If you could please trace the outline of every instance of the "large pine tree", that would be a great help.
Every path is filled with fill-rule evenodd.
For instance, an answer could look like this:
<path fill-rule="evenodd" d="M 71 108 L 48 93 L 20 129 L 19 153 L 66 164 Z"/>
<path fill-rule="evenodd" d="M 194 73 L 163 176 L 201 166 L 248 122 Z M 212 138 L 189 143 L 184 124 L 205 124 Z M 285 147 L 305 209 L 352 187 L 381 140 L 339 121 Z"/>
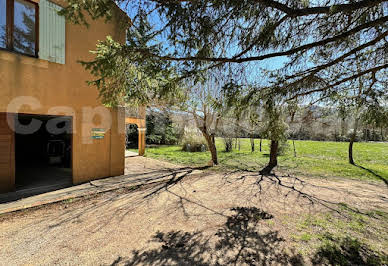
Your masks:
<path fill-rule="evenodd" d="M 367 78 L 366 86 L 373 91 L 386 91 L 388 60 L 387 56 L 388 16 L 388 2 L 383 0 L 360 0 L 356 1 L 336 0 L 301 1 L 269 0 L 206 0 L 202 1 L 186 0 L 67 0 L 69 5 L 61 13 L 75 23 L 87 23 L 84 14 L 88 14 L 94 19 L 103 17 L 109 19 L 114 15 L 115 4 L 127 9 L 133 21 L 128 34 L 128 43 L 121 45 L 110 39 L 98 44 L 96 61 L 84 63 L 99 78 L 92 83 L 98 86 L 104 102 L 111 104 L 133 100 L 145 103 L 155 98 L 166 99 L 166 95 L 175 96 L 183 79 L 192 78 L 200 81 L 210 69 L 222 66 L 243 74 L 244 79 L 230 79 L 225 85 L 229 95 L 245 97 L 245 100 L 231 99 L 230 104 L 234 101 L 245 102 L 247 106 L 271 100 L 278 104 L 282 102 L 304 97 L 312 97 L 317 101 L 333 97 L 340 91 L 345 90 L 360 77 Z M 277 114 L 275 105 L 268 113 Z M 275 61 L 276 68 L 266 67 Z"/>

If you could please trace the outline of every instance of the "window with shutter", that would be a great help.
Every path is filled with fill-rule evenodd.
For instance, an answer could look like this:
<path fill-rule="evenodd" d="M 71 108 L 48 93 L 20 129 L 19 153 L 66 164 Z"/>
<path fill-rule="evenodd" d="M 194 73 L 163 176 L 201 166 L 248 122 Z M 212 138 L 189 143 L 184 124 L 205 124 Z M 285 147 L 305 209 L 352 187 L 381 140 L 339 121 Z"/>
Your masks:
<path fill-rule="evenodd" d="M 25 55 L 36 57 L 38 56 L 38 12 L 38 3 L 27 0 L 0 0 L 0 49 L 2 49 Z"/>
<path fill-rule="evenodd" d="M 39 5 L 39 34 L 39 58 L 53 62 L 61 64 L 65 64 L 65 18 L 57 14 L 63 8 L 47 0 L 40 0 Z"/>

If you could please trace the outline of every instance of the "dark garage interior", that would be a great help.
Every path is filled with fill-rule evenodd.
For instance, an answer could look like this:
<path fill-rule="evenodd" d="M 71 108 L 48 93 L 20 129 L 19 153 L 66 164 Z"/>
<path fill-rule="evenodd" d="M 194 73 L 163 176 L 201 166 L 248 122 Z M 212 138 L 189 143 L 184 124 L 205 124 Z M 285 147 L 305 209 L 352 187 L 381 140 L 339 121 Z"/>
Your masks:
<path fill-rule="evenodd" d="M 59 116 L 23 115 L 19 114 L 15 119 L 15 143 L 16 177 L 15 181 L 16 185 L 16 190 L 25 196 L 29 196 L 66 187 L 72 185 L 72 133 L 72 117 Z M 34 133 L 30 132 L 33 129 Z"/>

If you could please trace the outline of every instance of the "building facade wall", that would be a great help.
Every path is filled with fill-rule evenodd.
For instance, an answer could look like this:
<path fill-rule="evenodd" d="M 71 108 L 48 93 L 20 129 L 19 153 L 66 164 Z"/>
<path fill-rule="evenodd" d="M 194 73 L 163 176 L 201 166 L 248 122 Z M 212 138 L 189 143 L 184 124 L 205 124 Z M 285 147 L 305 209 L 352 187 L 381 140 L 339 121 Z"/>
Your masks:
<path fill-rule="evenodd" d="M 66 23 L 66 63 L 63 65 L 0 50 L 0 127 L 0 139 L 10 134 L 4 127 L 4 118 L 6 113 L 17 113 L 51 115 L 64 115 L 73 117 L 73 146 L 72 157 L 73 183 L 76 184 L 99 178 L 124 174 L 125 142 L 125 112 L 120 108 L 104 109 L 105 114 L 109 112 L 111 119 L 111 125 L 110 129 L 103 123 L 101 115 L 89 115 L 100 111 L 96 108 L 104 108 L 98 98 L 98 92 L 96 88 L 88 85 L 86 81 L 94 79 L 83 67 L 78 61 L 82 60 L 87 61 L 93 59 L 93 55 L 88 51 L 95 49 L 98 40 L 104 40 L 109 34 L 114 40 L 122 42 L 125 40 L 125 31 L 121 29 L 115 20 L 106 24 L 104 20 L 90 21 L 89 29 L 83 26 Z M 7 176 L 5 169 L 0 172 L 0 186 L 8 190 L 12 185 L 13 179 Z M 91 139 L 91 129 L 96 127 L 107 128 L 104 139 Z M 0 169 L 3 162 L 11 162 L 13 158 L 4 158 L 0 156 Z"/>
<path fill-rule="evenodd" d="M 0 113 L 0 193 L 10 191 L 12 190 L 15 182 L 15 160 L 13 159 L 15 155 L 15 138 L 14 134 L 7 121 L 5 113 Z"/>

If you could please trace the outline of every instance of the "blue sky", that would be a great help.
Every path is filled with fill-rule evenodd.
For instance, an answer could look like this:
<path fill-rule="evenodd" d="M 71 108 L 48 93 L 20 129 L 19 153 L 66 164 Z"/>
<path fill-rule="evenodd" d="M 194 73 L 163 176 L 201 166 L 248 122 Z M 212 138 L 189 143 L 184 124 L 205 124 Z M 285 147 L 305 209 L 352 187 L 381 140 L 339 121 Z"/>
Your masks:
<path fill-rule="evenodd" d="M 277 57 L 273 58 L 261 61 L 255 62 L 259 68 L 263 68 L 267 70 L 275 70 L 281 68 L 287 60 L 287 58 L 285 57 Z M 150 19 L 150 23 L 156 28 L 154 29 L 159 29 L 163 23 L 162 22 L 159 16 L 156 12 L 153 12 L 149 17 Z M 132 8 L 129 6 L 127 7 L 123 4 L 121 4 L 121 8 L 126 12 L 132 20 L 135 16 L 137 11 L 136 8 Z M 160 41 L 164 43 L 163 44 L 167 45 L 167 50 L 169 45 L 164 40 L 160 39 Z M 231 56 L 233 53 L 233 51 L 230 51 Z"/>

